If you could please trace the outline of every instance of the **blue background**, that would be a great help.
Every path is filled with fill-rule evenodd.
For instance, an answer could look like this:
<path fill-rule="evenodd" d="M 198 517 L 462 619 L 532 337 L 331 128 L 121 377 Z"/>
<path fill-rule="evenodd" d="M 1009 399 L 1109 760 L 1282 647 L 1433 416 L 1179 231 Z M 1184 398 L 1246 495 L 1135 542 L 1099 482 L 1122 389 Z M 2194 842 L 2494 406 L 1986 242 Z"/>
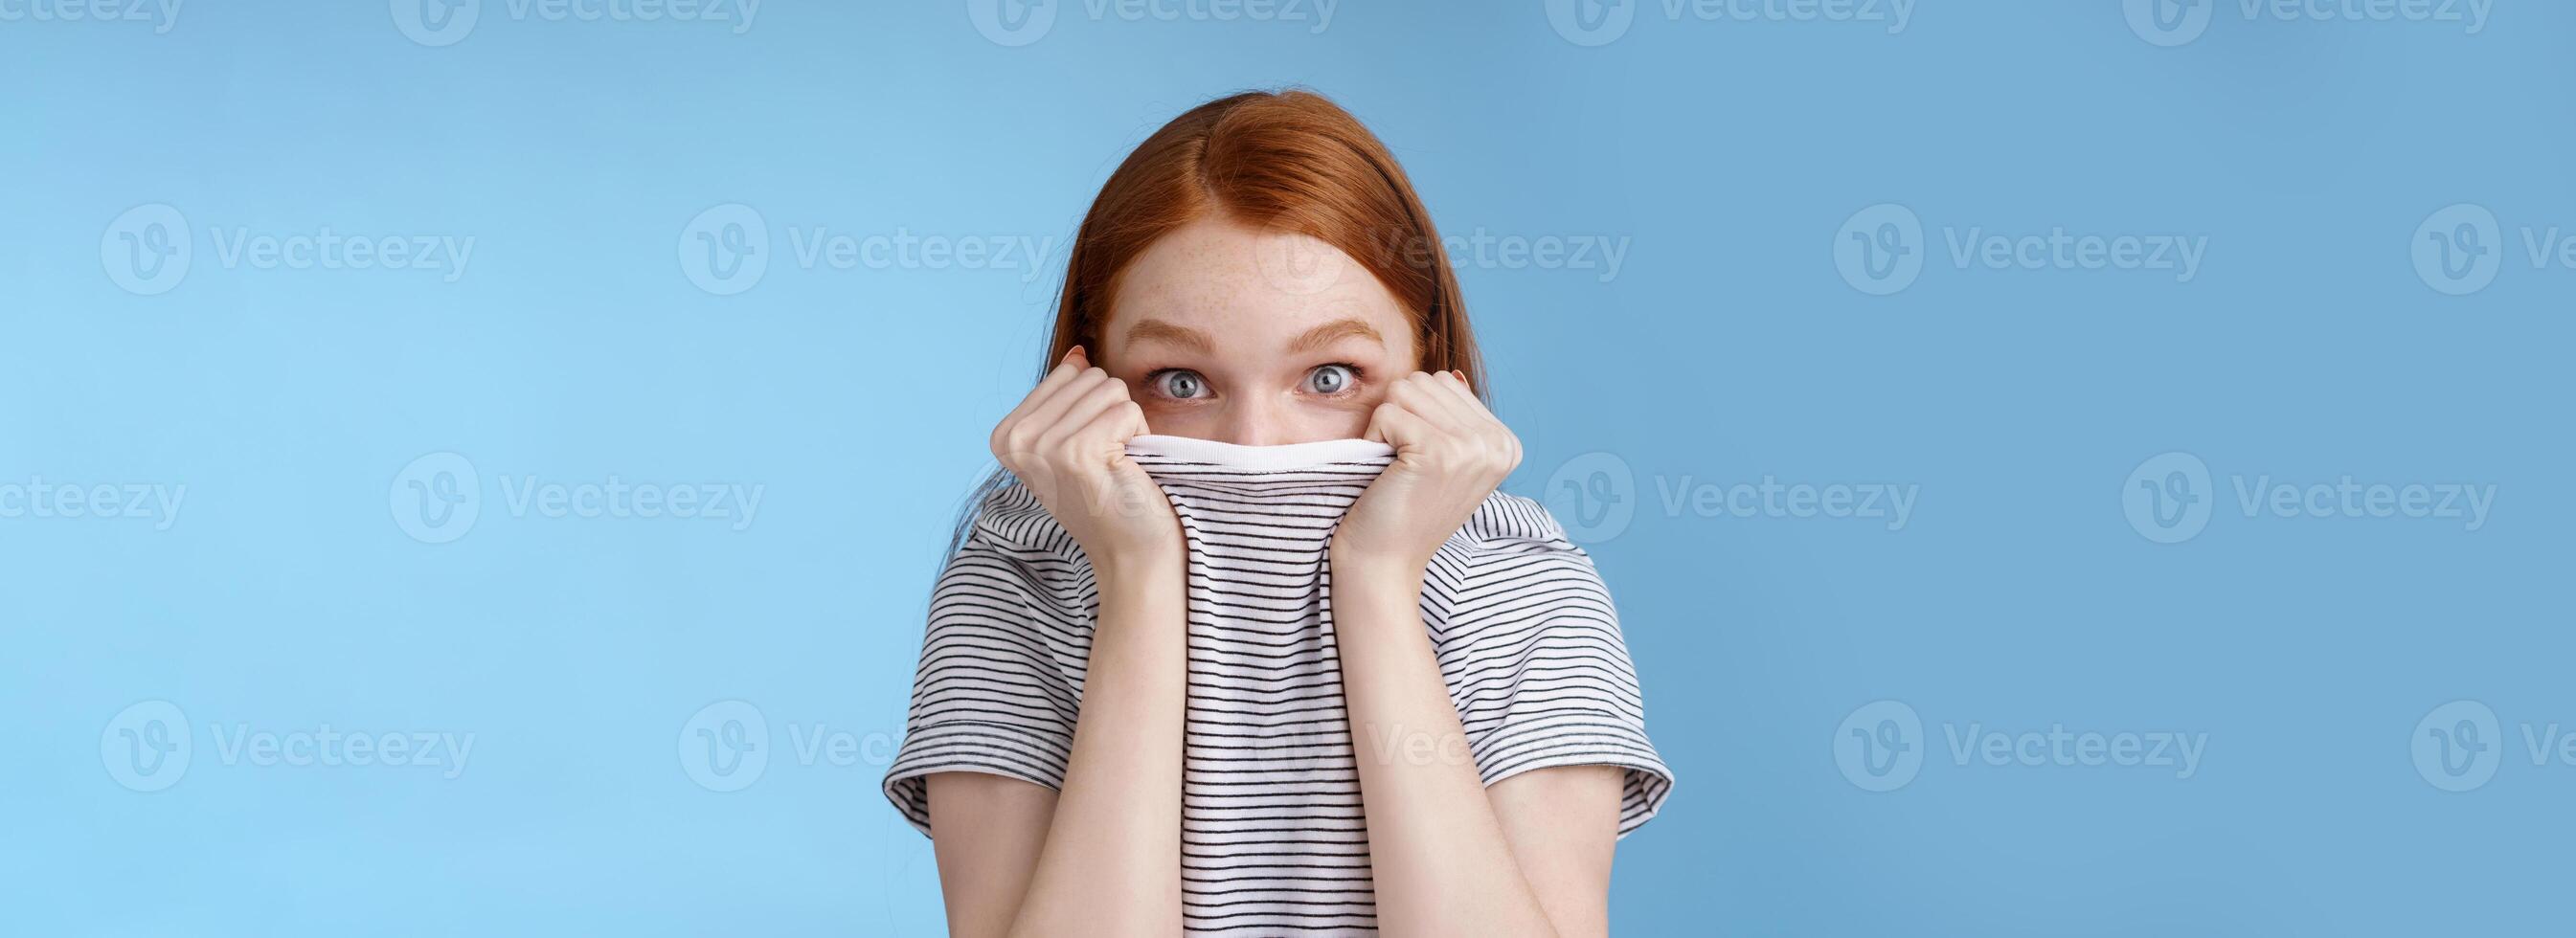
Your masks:
<path fill-rule="evenodd" d="M 2111 2 L 1920 3 L 1904 27 L 1771 16 L 1702 21 L 1646 1 L 1616 38 L 1554 29 L 1542 4 L 1339 4 L 1330 23 L 1100 17 L 1067 0 L 1043 33 L 986 37 L 963 4 L 764 3 L 741 23 L 555 19 L 488 0 L 462 42 L 413 42 L 384 5 L 196 1 L 168 24 L 0 20 L 0 484 L 186 486 L 179 512 L 164 518 L 0 516 L 0 931 L 25 934 L 937 934 L 933 854 L 877 792 L 908 693 L 928 582 L 991 425 L 1026 389 L 1071 231 L 1107 171 L 1150 129 L 1197 101 L 1240 88 L 1309 85 L 1345 102 L 1399 152 L 1446 235 L 1625 240 L 1620 270 L 1473 262 L 1461 269 L 1502 414 L 1530 451 L 1509 489 L 1537 495 L 1569 458 L 1607 452 L 1634 519 L 1590 546 L 1619 600 L 1659 746 L 1681 781 L 1664 815 L 1621 844 L 1613 920 L 1621 934 L 2394 934 L 2564 931 L 2576 765 L 2531 763 L 2522 733 L 2576 731 L 2566 588 L 2572 270 L 2523 257 L 2522 230 L 2576 229 L 2570 4 L 2499 0 L 2488 24 L 2280 19 L 2221 2 L 2191 42 L 2157 46 Z M 1982 233 L 2206 236 L 2198 273 L 1958 265 L 1943 239 Z M 2488 519 L 2248 516 L 2231 485 L 2273 482 L 2495 485 Z M 476 239 L 463 273 L 224 263 L 215 240 L 324 230 Z M 751 521 L 512 513 L 509 485 L 608 481 L 761 487 Z M 225 739 L 320 729 L 475 734 L 464 770 L 223 760 Z M 1666 487 L 1786 481 L 1917 486 L 1909 521 L 1665 511 Z M 2206 734 L 2198 769 L 1956 760 L 1950 734 L 2068 731 Z M 1053 239 L 1043 265 L 799 265 L 791 238 L 826 233 Z M 2445 296 L 2409 260 L 2428 215 L 2466 201 L 2501 219 L 2501 269 L 2483 290 Z M 1888 297 L 1856 290 L 1834 262 L 1846 218 L 1893 201 L 1922 221 L 1920 277 Z M 678 258 L 699 212 L 748 205 L 770 239 L 766 272 L 732 296 L 699 288 Z M 681 745 L 701 707 L 739 698 L 765 720 L 770 761 L 748 788 L 711 792 Z M 2409 756 L 2429 710 L 2465 698 L 2499 716 L 2491 781 L 2450 793 Z M 2133 468 L 2171 450 L 2205 461 L 2206 529 L 2158 544 L 2123 514 Z M 1835 756 L 1847 715 L 1884 698 L 1919 714 L 1919 775 L 1878 793 Z M 444 452 L 473 466 L 479 519 L 460 539 L 427 544 L 401 523 L 406 465 Z M 185 217 L 193 262 L 167 293 L 121 290 L 116 218 L 156 203 Z M 112 720 L 148 700 L 177 707 L 193 757 L 166 790 L 130 791 Z M 818 729 L 864 743 L 849 765 L 794 757 Z"/>

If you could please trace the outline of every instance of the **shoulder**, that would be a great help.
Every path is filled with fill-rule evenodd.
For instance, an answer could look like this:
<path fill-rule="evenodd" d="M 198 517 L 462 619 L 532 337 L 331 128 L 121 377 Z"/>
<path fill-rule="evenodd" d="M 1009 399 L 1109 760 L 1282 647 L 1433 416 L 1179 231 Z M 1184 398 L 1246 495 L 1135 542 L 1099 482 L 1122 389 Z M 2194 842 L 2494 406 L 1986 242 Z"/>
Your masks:
<path fill-rule="evenodd" d="M 1008 585 L 1070 603 L 1075 602 L 1092 576 L 1082 549 L 1024 486 L 1007 481 L 993 489 L 978 506 L 963 539 L 948 558 L 940 582 L 941 589 L 971 585 L 986 587 Z"/>
<path fill-rule="evenodd" d="M 1447 545 L 1469 555 L 1486 556 L 1497 554 L 1554 554 L 1581 559 L 1589 567 L 1589 555 L 1569 540 L 1563 528 L 1543 505 L 1533 499 L 1502 492 L 1492 493 Z"/>
<path fill-rule="evenodd" d="M 1568 538 L 1564 530 L 1543 505 L 1526 497 L 1497 492 L 1489 498 L 1437 554 L 1431 579 L 1437 582 L 1446 611 L 1468 613 L 1503 606 L 1551 605 L 1571 601 L 1606 607 L 1609 599 L 1590 555 Z"/>

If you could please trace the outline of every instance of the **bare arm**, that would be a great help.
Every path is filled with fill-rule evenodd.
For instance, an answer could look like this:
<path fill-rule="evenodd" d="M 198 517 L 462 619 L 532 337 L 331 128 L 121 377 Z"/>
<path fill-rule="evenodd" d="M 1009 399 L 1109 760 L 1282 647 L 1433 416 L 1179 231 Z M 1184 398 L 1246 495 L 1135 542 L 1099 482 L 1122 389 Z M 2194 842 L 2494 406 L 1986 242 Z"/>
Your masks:
<path fill-rule="evenodd" d="M 1343 672 L 1345 701 L 1356 745 L 1380 924 L 1389 935 L 1606 936 L 1607 890 L 1618 824 L 1621 771 L 1609 766 L 1538 768 L 1485 788 L 1418 614 L 1419 577 L 1351 576 L 1337 562 L 1333 604 Z"/>
<path fill-rule="evenodd" d="M 1186 665 L 1184 552 L 1176 517 L 1164 495 L 1124 453 L 1125 442 L 1146 429 L 1122 382 L 1090 366 L 1078 346 L 993 433 L 993 451 L 1081 547 L 1096 579 L 1098 603 L 1081 697 L 1061 791 L 1010 779 L 937 776 L 928 781 L 932 829 L 953 934 L 975 938 L 1010 936 L 1176 936 L 1181 933 L 1180 828 Z"/>
<path fill-rule="evenodd" d="M 1589 936 L 1606 933 L 1607 886 L 1621 794 L 1617 772 L 1587 767 L 1539 768 L 1485 789 L 1419 611 L 1427 563 L 1519 462 L 1520 443 L 1477 399 L 1459 373 L 1416 373 L 1390 386 L 1386 400 L 1373 412 L 1368 436 L 1391 444 L 1396 458 L 1352 507 L 1331 544 L 1332 608 L 1347 710 L 1358 761 L 1380 926 L 1391 935 Z"/>

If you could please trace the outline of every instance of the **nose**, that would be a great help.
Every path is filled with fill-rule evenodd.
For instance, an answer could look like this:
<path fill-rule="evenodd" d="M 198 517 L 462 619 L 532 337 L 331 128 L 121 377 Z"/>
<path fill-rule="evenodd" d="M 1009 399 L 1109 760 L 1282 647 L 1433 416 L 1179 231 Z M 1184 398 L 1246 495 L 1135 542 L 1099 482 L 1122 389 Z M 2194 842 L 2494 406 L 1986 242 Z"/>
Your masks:
<path fill-rule="evenodd" d="M 1282 445 L 1295 441 L 1287 403 L 1264 395 L 1248 395 L 1228 402 L 1220 427 L 1218 439 L 1224 442 L 1252 446 Z"/>

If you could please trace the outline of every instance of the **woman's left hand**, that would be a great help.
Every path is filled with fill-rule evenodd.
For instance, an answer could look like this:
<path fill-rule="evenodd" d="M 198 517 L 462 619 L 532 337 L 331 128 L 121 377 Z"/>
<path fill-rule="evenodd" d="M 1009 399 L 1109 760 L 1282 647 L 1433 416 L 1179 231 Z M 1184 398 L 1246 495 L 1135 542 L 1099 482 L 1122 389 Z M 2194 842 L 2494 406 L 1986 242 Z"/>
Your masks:
<path fill-rule="evenodd" d="M 1518 439 L 1487 409 L 1457 372 L 1416 372 L 1393 384 L 1385 400 L 1374 411 L 1364 437 L 1392 445 L 1395 460 L 1364 492 L 1340 524 L 1330 547 L 1335 566 L 1353 563 L 1368 569 L 1389 569 L 1419 578 L 1442 543 L 1459 529 L 1518 464 L 1522 451 Z"/>

